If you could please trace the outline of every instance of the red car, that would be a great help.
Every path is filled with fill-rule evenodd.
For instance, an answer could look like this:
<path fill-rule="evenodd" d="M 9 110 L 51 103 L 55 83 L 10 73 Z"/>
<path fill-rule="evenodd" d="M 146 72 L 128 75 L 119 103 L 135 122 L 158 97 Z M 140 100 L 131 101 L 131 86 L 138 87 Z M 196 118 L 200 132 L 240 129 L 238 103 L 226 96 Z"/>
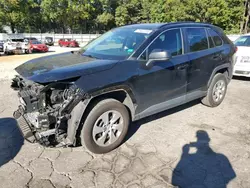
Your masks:
<path fill-rule="evenodd" d="M 33 52 L 48 52 L 48 47 L 44 44 L 39 41 L 35 40 L 31 40 L 30 43 L 30 50 Z"/>
<path fill-rule="evenodd" d="M 79 47 L 79 45 L 77 41 L 72 39 L 60 39 L 58 42 L 59 46 L 61 47 L 65 46 L 68 47 Z"/>

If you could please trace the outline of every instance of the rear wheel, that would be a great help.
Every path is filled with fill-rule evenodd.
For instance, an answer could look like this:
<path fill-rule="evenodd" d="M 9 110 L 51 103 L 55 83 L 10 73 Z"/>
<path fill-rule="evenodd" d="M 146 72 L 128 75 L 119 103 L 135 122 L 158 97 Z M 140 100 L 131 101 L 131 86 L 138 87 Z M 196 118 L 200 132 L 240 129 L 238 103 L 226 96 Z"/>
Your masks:
<path fill-rule="evenodd" d="M 123 104 L 118 101 L 114 99 L 106 99 L 97 103 L 90 112 L 87 117 L 84 123 L 81 133 L 81 140 L 82 144 L 84 143 L 87 148 L 94 153 L 106 153 L 114 149 L 120 145 L 125 137 L 127 133 L 130 120 L 129 118 L 129 114 L 126 108 Z"/>
<path fill-rule="evenodd" d="M 210 107 L 215 107 L 219 105 L 220 105 L 224 98 L 226 94 L 227 88 L 227 79 L 225 75 L 220 73 L 219 73 L 215 75 L 209 87 L 206 97 L 203 98 L 202 101 L 203 104 Z"/>

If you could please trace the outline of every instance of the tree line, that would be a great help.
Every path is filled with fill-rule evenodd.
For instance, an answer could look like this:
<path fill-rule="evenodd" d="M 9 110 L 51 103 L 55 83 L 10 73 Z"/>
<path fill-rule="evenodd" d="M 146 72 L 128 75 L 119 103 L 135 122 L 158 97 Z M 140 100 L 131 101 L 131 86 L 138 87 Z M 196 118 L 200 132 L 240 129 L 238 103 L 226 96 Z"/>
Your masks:
<path fill-rule="evenodd" d="M 247 33 L 249 28 L 250 4 L 250 0 L 0 0 L 0 32 L 3 31 L 3 26 L 9 26 L 12 32 L 46 32 L 69 33 L 101 33 L 115 27 L 128 24 L 139 23 L 168 22 L 185 21 L 207 22 L 211 23 L 220 27 L 228 33 Z"/>

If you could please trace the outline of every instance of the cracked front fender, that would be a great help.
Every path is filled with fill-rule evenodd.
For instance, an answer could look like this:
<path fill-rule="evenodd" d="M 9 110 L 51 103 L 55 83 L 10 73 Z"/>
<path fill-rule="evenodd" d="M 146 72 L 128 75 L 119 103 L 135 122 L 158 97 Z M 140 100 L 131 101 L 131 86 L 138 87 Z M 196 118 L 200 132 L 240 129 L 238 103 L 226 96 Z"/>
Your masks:
<path fill-rule="evenodd" d="M 84 101 L 80 101 L 74 108 L 71 112 L 71 117 L 68 121 L 67 136 L 66 141 L 66 145 L 75 145 L 76 143 L 76 137 L 77 131 L 81 122 L 82 118 L 83 115 L 85 111 L 87 106 L 89 103 L 90 99 L 85 99 Z"/>

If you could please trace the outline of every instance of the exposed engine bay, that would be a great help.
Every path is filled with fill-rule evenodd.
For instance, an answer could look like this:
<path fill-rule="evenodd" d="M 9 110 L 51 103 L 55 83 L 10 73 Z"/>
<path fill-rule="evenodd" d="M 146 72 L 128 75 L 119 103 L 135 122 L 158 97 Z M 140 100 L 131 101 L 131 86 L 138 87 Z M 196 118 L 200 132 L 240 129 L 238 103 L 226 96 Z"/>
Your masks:
<path fill-rule="evenodd" d="M 71 118 L 71 113 L 75 106 L 81 101 L 87 97 L 82 90 L 76 87 L 73 81 L 63 81 L 50 83 L 42 85 L 26 79 L 19 76 L 17 76 L 13 79 L 11 87 L 15 90 L 18 90 L 18 95 L 20 103 L 18 110 L 14 112 L 13 116 L 17 119 L 18 123 L 20 129 L 23 134 L 24 138 L 30 142 L 38 142 L 43 145 L 48 146 L 57 146 L 65 140 L 67 136 L 68 126 L 68 122 Z"/>

